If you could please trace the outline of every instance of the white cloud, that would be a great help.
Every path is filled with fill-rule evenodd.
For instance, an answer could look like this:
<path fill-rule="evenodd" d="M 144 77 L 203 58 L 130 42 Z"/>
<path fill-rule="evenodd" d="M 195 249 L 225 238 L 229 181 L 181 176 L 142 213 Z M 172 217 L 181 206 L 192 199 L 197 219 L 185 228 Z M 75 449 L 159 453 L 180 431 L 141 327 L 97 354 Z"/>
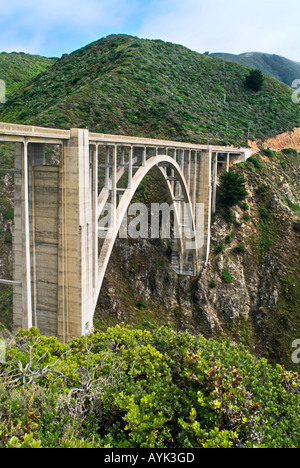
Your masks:
<path fill-rule="evenodd" d="M 64 46 L 63 41 L 71 43 L 80 37 L 84 37 L 86 41 L 99 38 L 122 27 L 128 18 L 134 12 L 135 1 L 123 0 L 75 0 L 26 0 L 13 0 L 1 5 L 0 26 L 0 48 L 7 51 L 12 50 L 40 53 L 41 49 L 51 46 L 51 41 L 55 47 L 60 43 Z"/>
<path fill-rule="evenodd" d="M 72 51 L 108 34 L 123 32 L 151 39 L 160 39 L 181 44 L 199 52 L 207 51 L 240 53 L 247 51 L 261 51 L 280 54 L 292 59 L 300 61 L 300 30 L 299 26 L 300 8 L 299 0 L 221 0 L 209 1 L 205 0 L 27 0 L 1 0 L 0 17 L 0 50 L 10 51 L 15 50 L 48 55 L 55 51 L 56 55 Z"/>
<path fill-rule="evenodd" d="M 24 0 L 13 0 L 2 7 L 1 4 L 1 21 L 4 25 L 6 20 L 14 20 L 18 24 L 25 26 L 43 26 L 47 29 L 56 26 L 63 25 L 69 29 L 94 27 L 97 25 L 105 25 L 109 20 L 113 25 L 121 21 L 117 13 L 121 7 L 121 10 L 126 2 L 127 5 L 127 0 L 110 0 L 109 3 L 105 0 L 70 0 L 27 0 L 25 3 Z M 37 23 L 38 20 L 41 24 Z"/>
<path fill-rule="evenodd" d="M 288 0 L 284 2 L 277 0 L 253 0 L 249 1 L 233 0 L 215 0 L 211 2 L 200 0 L 189 0 L 181 1 L 161 0 L 152 2 L 152 9 L 145 18 L 137 34 L 141 37 L 153 39 L 157 38 L 181 44 L 199 52 L 209 51 L 214 52 L 226 52 L 239 53 L 249 51 L 261 51 L 286 55 L 292 59 L 300 61 L 300 52 L 299 48 L 300 30 L 299 26 L 300 6 L 299 0 Z"/>

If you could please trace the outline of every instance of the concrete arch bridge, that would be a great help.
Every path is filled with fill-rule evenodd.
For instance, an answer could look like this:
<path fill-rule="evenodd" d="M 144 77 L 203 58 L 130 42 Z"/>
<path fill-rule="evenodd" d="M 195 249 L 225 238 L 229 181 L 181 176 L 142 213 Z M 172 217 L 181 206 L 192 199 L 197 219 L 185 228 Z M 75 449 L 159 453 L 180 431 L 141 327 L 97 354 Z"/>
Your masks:
<path fill-rule="evenodd" d="M 45 335 L 56 336 L 63 342 L 93 331 L 93 316 L 115 240 L 123 226 L 125 217 L 134 195 L 144 177 L 155 167 L 160 171 L 162 183 L 165 183 L 172 206 L 176 235 L 173 239 L 172 266 L 180 274 L 197 275 L 209 259 L 211 215 L 215 210 L 218 175 L 219 170 L 228 170 L 231 164 L 246 160 L 252 153 L 250 149 L 191 144 L 171 141 L 91 133 L 82 129 L 60 130 L 4 123 L 0 123 L 0 141 L 15 145 L 15 166 L 13 170 L 0 172 L 13 172 L 15 182 L 14 203 L 15 207 L 13 237 L 13 281 L 2 279 L 0 283 L 14 285 L 13 303 L 14 327 L 36 327 Z M 109 207 L 108 223 L 103 222 Z"/>

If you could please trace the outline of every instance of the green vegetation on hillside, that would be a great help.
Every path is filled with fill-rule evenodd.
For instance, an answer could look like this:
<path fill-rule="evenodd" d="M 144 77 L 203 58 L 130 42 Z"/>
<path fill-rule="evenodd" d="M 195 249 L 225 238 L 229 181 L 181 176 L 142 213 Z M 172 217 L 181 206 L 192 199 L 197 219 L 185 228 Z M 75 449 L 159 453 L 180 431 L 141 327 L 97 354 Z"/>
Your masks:
<path fill-rule="evenodd" d="M 251 299 L 251 312 L 247 320 L 233 320 L 224 325 L 224 336 L 232 336 L 234 340 L 244 343 L 250 351 L 260 356 L 267 356 L 270 362 L 283 364 L 288 368 L 297 370 L 298 366 L 293 364 L 291 358 L 291 344 L 300 334 L 299 310 L 300 306 L 300 256 L 299 251 L 300 213 L 299 199 L 300 193 L 299 181 L 300 175 L 300 156 L 294 149 L 279 153 L 264 151 L 231 169 L 232 173 L 246 179 L 247 197 L 246 202 L 232 210 L 230 219 L 223 206 L 222 191 L 219 191 L 218 213 L 228 222 L 228 240 L 235 239 L 236 248 L 224 251 L 224 258 L 230 258 L 234 263 L 235 253 L 243 254 L 241 262 L 249 292 L 255 289 L 255 294 Z M 221 243 L 218 237 L 217 246 Z"/>
<path fill-rule="evenodd" d="M 264 140 L 279 133 L 293 129 L 300 121 L 300 107 L 292 102 L 290 88 L 267 76 L 262 91 L 256 93 L 245 88 L 244 83 L 250 69 L 234 64 L 223 65 L 222 61 L 191 51 L 181 46 L 159 41 L 144 40 L 124 35 L 116 35 L 102 39 L 68 55 L 64 56 L 43 74 L 34 79 L 30 85 L 11 96 L 6 105 L 0 106 L 0 120 L 54 127 L 68 128 L 74 126 L 86 128 L 98 132 L 158 137 L 195 142 L 227 144 L 247 144 L 247 137 Z"/>
<path fill-rule="evenodd" d="M 5 81 L 7 94 L 10 94 L 25 86 L 29 81 L 44 71 L 55 63 L 57 59 L 55 58 L 48 58 L 36 55 L 32 55 L 23 53 L 4 53 L 0 53 L 0 79 Z"/>
<path fill-rule="evenodd" d="M 193 336 L 186 332 L 177 333 L 166 327 L 149 331 L 119 326 L 75 340 L 63 346 L 54 338 L 45 338 L 33 329 L 29 332 L 21 331 L 7 348 L 6 363 L 0 365 L 1 382 L 0 389 L 0 447 L 61 448 L 239 448 L 245 447 L 286 448 L 299 447 L 300 429 L 299 417 L 300 399 L 298 374 L 288 372 L 279 366 L 273 368 L 264 360 L 257 360 L 241 347 L 227 343 L 219 343 Z"/>

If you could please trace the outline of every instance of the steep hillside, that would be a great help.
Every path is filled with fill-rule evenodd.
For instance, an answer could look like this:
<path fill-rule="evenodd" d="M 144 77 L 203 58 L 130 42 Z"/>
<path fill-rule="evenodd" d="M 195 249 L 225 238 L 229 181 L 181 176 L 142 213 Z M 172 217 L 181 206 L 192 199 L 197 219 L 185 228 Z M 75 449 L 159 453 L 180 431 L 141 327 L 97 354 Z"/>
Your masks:
<path fill-rule="evenodd" d="M 257 69 L 277 79 L 290 86 L 292 85 L 293 81 L 300 78 L 300 63 L 292 61 L 284 57 L 273 54 L 274 55 L 257 52 L 250 52 L 237 55 L 224 53 L 214 53 L 210 54 L 211 57 L 220 59 Z"/>
<path fill-rule="evenodd" d="M 36 55 L 32 55 L 23 53 L 4 53 L 0 53 L 0 79 L 5 81 L 7 94 L 10 94 L 25 85 L 32 79 L 50 67 L 56 62 L 57 58 L 48 58 Z"/>
<path fill-rule="evenodd" d="M 65 55 L 43 74 L 35 78 L 31 84 L 11 96 L 6 105 L 0 108 L 0 120 L 67 128 L 72 126 L 87 127 L 94 131 L 109 133 L 126 134 L 202 142 L 228 143 L 237 145 L 247 143 L 248 136 L 253 140 L 262 140 L 300 125 L 300 107 L 292 102 L 290 88 L 266 75 L 263 91 L 255 93 L 245 88 L 244 82 L 249 69 L 233 63 L 225 67 L 221 61 L 191 51 L 181 46 L 159 41 L 142 40 L 134 37 L 119 35 L 102 39 L 69 55 Z"/>

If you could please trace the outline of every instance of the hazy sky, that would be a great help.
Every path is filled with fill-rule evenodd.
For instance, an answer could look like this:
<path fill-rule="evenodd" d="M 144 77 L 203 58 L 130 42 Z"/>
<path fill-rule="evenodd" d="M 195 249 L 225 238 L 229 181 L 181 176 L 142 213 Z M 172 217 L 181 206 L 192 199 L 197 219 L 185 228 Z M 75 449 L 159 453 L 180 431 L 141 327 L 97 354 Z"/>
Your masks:
<path fill-rule="evenodd" d="M 239 53 L 251 51 L 260 51 L 268 53 L 275 53 L 300 62 L 300 0 L 294 0 L 213 0 L 209 1 L 199 0 L 28 0 L 0 0 L 0 51 L 20 51 L 48 56 L 60 56 L 64 53 L 69 53 L 109 34 L 123 33 L 151 39 L 160 39 L 180 44 L 199 52 L 226 52 Z"/>

